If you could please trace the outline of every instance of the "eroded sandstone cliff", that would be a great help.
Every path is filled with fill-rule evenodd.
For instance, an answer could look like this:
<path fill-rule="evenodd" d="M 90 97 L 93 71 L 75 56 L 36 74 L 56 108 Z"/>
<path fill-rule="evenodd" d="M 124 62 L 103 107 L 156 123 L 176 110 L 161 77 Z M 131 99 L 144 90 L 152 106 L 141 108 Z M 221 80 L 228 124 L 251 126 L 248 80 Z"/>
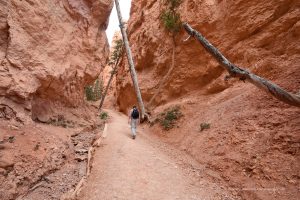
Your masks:
<path fill-rule="evenodd" d="M 285 77 L 291 82 L 299 80 L 299 74 L 292 73 L 300 66 L 294 62 L 299 59 L 299 1 L 293 0 L 272 2 L 268 1 L 214 1 L 183 1 L 179 9 L 182 20 L 191 24 L 195 29 L 200 31 L 233 62 L 269 79 L 276 80 L 279 85 Z M 164 1 L 133 1 L 128 28 L 131 45 L 145 101 L 149 100 L 158 88 L 171 65 L 172 45 L 172 38 L 161 23 L 160 16 L 165 7 Z M 175 61 L 176 65 L 171 74 L 168 78 L 162 92 L 155 99 L 155 106 L 195 90 L 203 89 L 204 93 L 208 94 L 220 92 L 230 85 L 222 82 L 224 77 L 223 70 L 205 51 L 198 43 L 193 40 L 182 42 L 187 36 L 183 31 L 175 38 L 177 43 Z M 119 83 L 119 97 L 128 96 L 128 91 L 132 91 L 129 78 Z M 126 109 L 128 105 L 135 102 L 134 98 L 124 101 L 122 97 L 119 101 L 121 110 Z M 122 80 L 125 74 L 119 72 L 119 76 Z M 127 60 L 122 68 L 127 69 Z M 297 92 L 297 87 L 288 88 Z"/>
<path fill-rule="evenodd" d="M 61 196 L 74 189 L 86 171 L 87 150 L 96 138 L 95 133 L 101 131 L 102 124 L 93 107 L 84 103 L 84 87 L 93 82 L 99 75 L 105 65 L 109 55 L 109 47 L 105 31 L 113 4 L 113 0 L 0 0 L 0 199 L 63 199 Z M 47 123 L 34 123 L 32 119 L 38 121 Z"/>
<path fill-rule="evenodd" d="M 8 0 L 10 1 L 0 0 L 0 72 L 0 102 L 6 112 L 11 108 L 19 119 L 24 118 L 20 115 L 31 115 L 33 119 L 37 119 L 41 121 L 47 121 L 54 110 L 58 105 L 69 107 L 76 107 L 82 104 L 84 97 L 83 87 L 97 78 L 103 66 L 105 66 L 109 51 L 108 44 L 105 31 L 112 6 L 112 0 L 100 0 L 96 1 L 88 0 L 45 0 L 41 1 L 29 0 Z"/>
<path fill-rule="evenodd" d="M 151 129 L 162 139 L 187 152 L 195 158 L 206 167 L 215 171 L 212 175 L 215 179 L 225 181 L 234 192 L 238 192 L 245 199 L 297 199 L 299 195 L 299 156 L 300 109 L 280 102 L 249 83 L 236 80 L 223 81 L 226 73 L 203 48 L 200 44 L 193 39 L 183 42 L 187 35 L 183 30 L 176 37 L 175 67 L 167 78 L 166 75 L 171 67 L 172 45 L 172 38 L 161 23 L 160 16 L 165 7 L 165 1 L 141 1 L 133 0 L 128 27 L 129 37 L 144 101 L 154 117 L 165 109 L 175 105 L 180 105 L 184 116 L 178 123 L 178 127 L 168 132 L 162 131 L 158 124 Z M 188 22 L 191 26 L 202 33 L 234 63 L 274 82 L 291 92 L 298 93 L 300 88 L 300 5 L 298 0 L 280 0 L 276 1 L 258 0 L 247 1 L 237 0 L 218 1 L 210 0 L 191 0 L 182 2 L 178 10 L 181 15 L 182 21 Z M 120 110 L 126 112 L 131 105 L 136 104 L 136 99 L 129 74 L 127 62 L 125 56 L 117 77 L 117 99 Z M 165 79 L 165 83 L 151 106 L 147 104 Z M 210 123 L 210 129 L 200 132 L 200 123 Z"/>

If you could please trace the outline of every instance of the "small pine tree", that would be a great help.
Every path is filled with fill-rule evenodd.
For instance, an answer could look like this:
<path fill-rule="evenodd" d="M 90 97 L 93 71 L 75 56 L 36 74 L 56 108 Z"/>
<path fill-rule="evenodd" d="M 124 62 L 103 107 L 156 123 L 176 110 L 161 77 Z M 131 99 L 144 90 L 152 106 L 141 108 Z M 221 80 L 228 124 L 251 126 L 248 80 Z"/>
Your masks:
<path fill-rule="evenodd" d="M 173 34 L 175 34 L 179 32 L 181 27 L 180 15 L 178 13 L 174 13 L 171 11 L 164 11 L 161 17 L 162 20 L 167 30 L 168 30 Z"/>
<path fill-rule="evenodd" d="M 114 43 L 114 47 L 113 47 L 114 49 L 111 55 L 110 59 L 110 63 L 111 65 L 115 64 L 118 59 L 122 54 L 123 43 L 122 39 L 118 39 L 120 40 L 116 40 Z"/>
<path fill-rule="evenodd" d="M 98 78 L 94 83 L 93 85 L 89 85 L 85 87 L 85 93 L 87 101 L 96 101 L 100 99 L 101 99 L 103 91 L 103 81 L 101 78 L 100 82 Z"/>
<path fill-rule="evenodd" d="M 181 25 L 182 23 L 180 19 L 180 15 L 177 11 L 177 9 L 180 5 L 182 2 L 182 0 L 167 0 L 165 1 L 168 5 L 168 8 L 162 12 L 161 17 L 161 19 L 166 29 L 172 33 L 173 37 L 174 38 L 176 34 L 180 31 Z"/>
<path fill-rule="evenodd" d="M 90 85 L 89 85 L 85 87 L 85 93 L 87 101 L 93 101 L 94 98 L 93 93 L 93 87 Z"/>
<path fill-rule="evenodd" d="M 110 78 L 104 91 L 103 92 L 102 98 L 100 102 L 99 109 L 101 109 L 103 105 L 105 98 L 105 97 L 107 93 L 113 78 L 114 74 L 116 74 L 119 62 L 123 52 L 123 40 L 121 39 L 114 41 L 114 47 L 113 45 L 114 50 L 112 52 L 109 63 L 113 69 L 110 73 Z"/>

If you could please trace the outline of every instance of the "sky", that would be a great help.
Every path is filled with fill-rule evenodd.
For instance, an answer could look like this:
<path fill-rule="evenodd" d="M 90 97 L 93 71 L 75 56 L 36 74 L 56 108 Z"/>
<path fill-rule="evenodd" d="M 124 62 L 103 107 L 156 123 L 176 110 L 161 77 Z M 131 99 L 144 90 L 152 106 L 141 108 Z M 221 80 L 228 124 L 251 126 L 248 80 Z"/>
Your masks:
<path fill-rule="evenodd" d="M 110 45 L 112 40 L 115 31 L 120 30 L 119 27 L 119 23 L 116 10 L 115 5 L 114 6 L 110 16 L 108 28 L 107 28 L 106 32 L 108 39 Z M 131 4 L 131 0 L 119 0 L 122 16 L 124 21 L 127 21 L 129 18 Z"/>

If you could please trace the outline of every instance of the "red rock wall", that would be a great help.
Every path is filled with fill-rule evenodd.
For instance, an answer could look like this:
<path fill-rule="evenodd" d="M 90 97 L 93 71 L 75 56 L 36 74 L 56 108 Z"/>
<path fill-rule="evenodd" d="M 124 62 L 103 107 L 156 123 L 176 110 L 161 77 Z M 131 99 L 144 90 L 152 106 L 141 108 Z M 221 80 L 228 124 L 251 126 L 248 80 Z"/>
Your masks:
<path fill-rule="evenodd" d="M 299 80 L 299 74 L 294 74 L 295 70 L 300 70 L 300 66 L 294 61 L 299 61 L 299 30 L 300 24 L 299 1 L 295 0 L 276 1 L 256 0 L 246 2 L 241 0 L 235 1 L 216 1 L 210 0 L 200 1 L 192 0 L 183 2 L 179 9 L 183 21 L 187 22 L 202 33 L 233 62 L 280 84 L 284 80 L 289 79 L 291 83 Z M 129 37 L 143 95 L 146 102 L 152 97 L 171 65 L 172 45 L 171 36 L 165 30 L 160 20 L 160 14 L 165 7 L 162 1 L 150 1 L 132 1 L 131 17 L 128 23 Z M 215 93 L 223 90 L 230 85 L 223 82 L 224 71 L 205 51 L 193 38 L 187 42 L 182 42 L 188 35 L 183 31 L 175 38 L 177 43 L 175 61 L 176 65 L 168 78 L 162 92 L 155 99 L 154 104 L 159 105 L 195 90 L 203 90 L 203 93 Z M 118 100 L 121 110 L 125 110 L 129 106 L 135 102 L 135 98 L 123 98 L 131 91 L 131 82 L 127 73 L 127 60 L 123 62 L 124 73 L 119 72 L 119 88 Z M 291 86 L 290 90 L 298 88 Z M 287 85 L 282 83 L 283 87 Z"/>
<path fill-rule="evenodd" d="M 84 86 L 96 79 L 102 69 L 105 65 L 109 52 L 108 44 L 105 32 L 107 25 L 110 12 L 112 8 L 112 0 L 106 0 L 95 1 L 87 0 L 45 0 L 41 1 L 33 0 L 11 0 L 7 1 L 0 1 L 0 98 L 0 103 L 8 104 L 15 109 L 19 108 L 19 112 L 25 107 L 26 111 L 32 112 L 32 118 L 38 118 L 41 111 L 46 112 L 51 105 L 60 104 L 69 107 L 76 107 L 82 104 L 84 95 Z"/>
<path fill-rule="evenodd" d="M 226 73 L 203 48 L 193 39 L 183 42 L 187 35 L 183 30 L 176 38 L 176 46 L 175 66 L 162 90 L 155 99 L 152 112 L 154 116 L 170 106 L 179 104 L 184 115 L 175 128 L 167 132 L 163 131 L 158 124 L 152 127 L 152 133 L 159 135 L 161 139 L 190 154 L 204 167 L 214 171 L 213 177 L 228 184 L 232 191 L 240 194 L 243 199 L 260 199 L 264 200 L 273 199 L 299 199 L 299 155 L 300 112 L 299 108 L 290 106 L 279 101 L 249 83 L 236 80 L 224 81 Z M 179 9 L 182 19 L 201 32 L 232 62 L 274 82 L 291 92 L 298 93 L 300 89 L 300 3 L 296 0 L 281 0 L 276 1 L 258 0 L 247 1 L 237 0 L 216 1 L 212 0 L 191 0 L 183 2 Z M 160 21 L 160 13 L 165 7 L 162 1 L 141 1 L 133 0 L 130 19 L 128 23 L 128 31 L 143 98 L 146 105 L 156 91 L 171 66 L 172 45 L 171 36 L 166 32 Z M 125 58 L 117 77 L 117 101 L 121 111 L 125 112 L 132 104 L 136 104 L 136 100 L 128 71 L 127 62 Z M 210 123 L 211 129 L 200 132 L 200 123 Z"/>

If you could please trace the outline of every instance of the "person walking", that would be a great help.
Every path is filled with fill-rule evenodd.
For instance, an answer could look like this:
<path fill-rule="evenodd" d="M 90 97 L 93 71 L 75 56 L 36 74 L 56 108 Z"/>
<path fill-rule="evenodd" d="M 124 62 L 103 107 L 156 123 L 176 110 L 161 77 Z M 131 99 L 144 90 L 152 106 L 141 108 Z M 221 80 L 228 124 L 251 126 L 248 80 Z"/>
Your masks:
<path fill-rule="evenodd" d="M 134 107 L 130 110 L 129 115 L 128 123 L 130 123 L 131 127 L 132 138 L 135 139 L 136 137 L 136 133 L 137 125 L 139 122 L 139 112 L 137 107 L 136 106 L 132 106 Z"/>

